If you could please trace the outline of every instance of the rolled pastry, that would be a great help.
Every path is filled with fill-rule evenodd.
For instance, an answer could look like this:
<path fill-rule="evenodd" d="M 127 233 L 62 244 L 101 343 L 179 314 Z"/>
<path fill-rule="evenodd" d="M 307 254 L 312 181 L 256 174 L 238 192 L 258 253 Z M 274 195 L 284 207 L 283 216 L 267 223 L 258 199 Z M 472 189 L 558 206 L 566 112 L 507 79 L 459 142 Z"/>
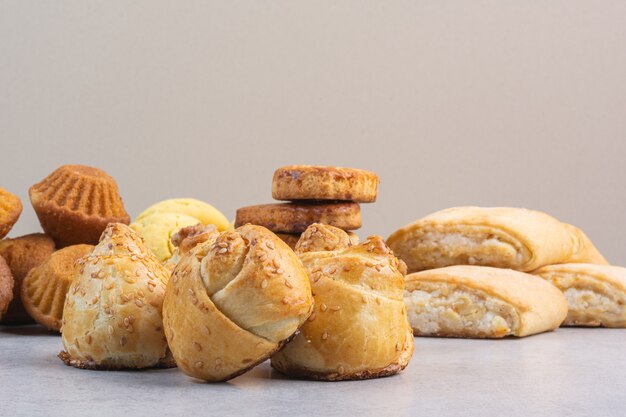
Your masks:
<path fill-rule="evenodd" d="M 295 248 L 308 272 L 315 300 L 314 311 L 293 340 L 272 357 L 271 365 L 281 373 L 296 377 L 329 381 L 373 378 L 396 374 L 407 366 L 413 352 L 413 338 L 402 299 L 404 283 L 402 265 L 386 246 L 380 237 L 372 236 L 359 245 L 352 245 L 348 236 L 342 229 L 315 223 L 307 229 Z"/>
<path fill-rule="evenodd" d="M 273 233 L 260 226 L 246 225 L 222 234 L 203 233 L 205 240 L 182 254 L 168 285 L 164 305 L 164 324 L 168 342 L 179 368 L 190 376 L 209 381 L 225 381 L 243 373 L 265 360 L 282 346 L 298 329 L 311 313 L 313 301 L 309 281 L 302 263 L 291 249 Z M 183 240 L 181 247 L 187 245 Z"/>
<path fill-rule="evenodd" d="M 478 266 L 451 266 L 407 275 L 404 298 L 414 335 L 419 336 L 461 337 L 478 338 L 500 338 L 511 335 L 520 337 L 555 329 L 563 322 L 567 313 L 567 303 L 562 293 L 555 287 L 544 280 L 529 274 L 511 270 Z"/>
<path fill-rule="evenodd" d="M 62 340 L 65 350 L 58 355 L 68 365 L 89 369 L 130 369 L 175 366 L 169 357 L 162 321 L 162 304 L 169 273 L 145 246 L 139 236 L 129 227 L 120 223 L 111 223 L 105 229 L 98 244 L 90 254 L 76 261 L 74 271 L 75 275 L 66 297 L 62 319 Z"/>
<path fill-rule="evenodd" d="M 547 266 L 533 272 L 549 281 L 563 292 L 567 300 L 569 308 L 568 314 L 563 324 L 564 326 L 615 327 L 626 327 L 626 268 L 614 266 L 587 264 L 563 264 Z"/>
<path fill-rule="evenodd" d="M 389 246 L 399 258 L 406 262 L 409 272 L 413 272 L 453 265 L 479 265 L 513 269 L 521 271 L 531 271 L 545 265 L 561 263 L 583 263 L 608 264 L 583 232 L 575 227 L 561 222 L 545 213 L 519 208 L 508 208 L 456 207 L 437 212 L 416 221 L 394 232 L 386 241 Z"/>

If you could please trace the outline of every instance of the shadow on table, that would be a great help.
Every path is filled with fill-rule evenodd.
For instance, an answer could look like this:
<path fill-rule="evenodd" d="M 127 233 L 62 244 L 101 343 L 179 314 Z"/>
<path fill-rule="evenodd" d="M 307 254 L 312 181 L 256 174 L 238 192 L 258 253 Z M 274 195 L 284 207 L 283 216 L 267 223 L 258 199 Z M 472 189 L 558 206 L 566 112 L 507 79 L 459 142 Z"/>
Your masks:
<path fill-rule="evenodd" d="M 4 325 L 0 326 L 0 334 L 5 334 L 29 336 L 60 336 L 59 332 L 50 331 L 39 325 L 34 324 L 32 325 Z"/>

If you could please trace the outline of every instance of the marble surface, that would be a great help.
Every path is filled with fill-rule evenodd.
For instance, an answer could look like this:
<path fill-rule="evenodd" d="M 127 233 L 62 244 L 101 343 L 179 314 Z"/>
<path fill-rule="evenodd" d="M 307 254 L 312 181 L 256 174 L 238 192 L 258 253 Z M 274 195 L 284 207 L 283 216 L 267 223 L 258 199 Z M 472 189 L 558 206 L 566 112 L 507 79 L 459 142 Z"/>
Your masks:
<path fill-rule="evenodd" d="M 281 415 L 436 416 L 470 415 L 491 416 L 582 416 L 605 417 L 626 415 L 626 330 L 592 329 L 564 329 L 523 339 L 509 339 L 497 341 L 417 338 L 415 354 L 409 367 L 400 375 L 376 380 L 330 383 L 289 380 L 270 369 L 269 361 L 228 383 L 208 384 L 191 379 L 176 369 L 126 372 L 85 371 L 65 366 L 56 356 L 61 347 L 60 338 L 35 326 L 25 327 L 0 327 L 0 416 L 65 416 L 218 415 L 222 416 L 263 415 Z"/>

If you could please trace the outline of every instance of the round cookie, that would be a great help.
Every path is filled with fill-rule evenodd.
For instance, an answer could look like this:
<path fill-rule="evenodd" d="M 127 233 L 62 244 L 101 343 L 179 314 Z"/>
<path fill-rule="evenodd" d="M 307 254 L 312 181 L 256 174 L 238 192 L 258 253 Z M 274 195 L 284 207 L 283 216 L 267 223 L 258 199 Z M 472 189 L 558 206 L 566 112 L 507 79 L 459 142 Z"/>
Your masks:
<path fill-rule="evenodd" d="M 4 189 L 0 187 L 0 239 L 6 236 L 17 221 L 22 211 L 22 205 L 20 199 L 16 196 Z"/>
<path fill-rule="evenodd" d="M 74 265 L 77 260 L 87 255 L 93 250 L 94 246 L 81 244 L 69 246 L 53 253 L 48 260 L 41 265 L 32 269 L 23 281 L 21 287 L 21 300 L 26 310 L 33 319 L 50 330 L 60 331 L 64 304 L 66 296 L 75 274 Z"/>
<path fill-rule="evenodd" d="M 375 173 L 359 169 L 335 167 L 300 165 L 293 165 L 279 168 L 274 173 L 272 185 L 272 197 L 277 200 L 332 200 L 351 201 L 363 203 L 370 203 L 376 201 L 379 180 Z"/>
<path fill-rule="evenodd" d="M 312 203 L 308 204 L 290 203 L 269 204 L 244 207 L 237 210 L 236 215 L 235 226 L 239 227 L 247 223 L 263 226 L 276 233 L 298 234 L 304 232 L 308 226 L 314 223 L 323 223 L 346 230 L 353 230 L 361 227 L 361 217 L 359 204 L 350 202 L 340 203 Z"/>
<path fill-rule="evenodd" d="M 32 205 L 38 217 L 43 230 L 54 239 L 58 247 L 62 247 L 77 244 L 97 244 L 102 233 L 109 223 L 119 222 L 126 224 L 130 223 L 130 218 L 125 209 L 115 180 L 102 170 L 84 165 L 64 165 L 30 188 L 29 193 Z"/>
<path fill-rule="evenodd" d="M 1 324 L 21 324 L 30 323 L 33 321 L 24 308 L 20 297 L 21 283 L 31 269 L 38 266 L 47 260 L 55 250 L 54 241 L 47 235 L 40 233 L 36 233 L 10 239 L 8 238 L 0 240 L 0 254 L 6 261 L 10 269 L 14 279 L 13 298 L 6 313 L 2 316 Z"/>
<path fill-rule="evenodd" d="M 10 270 L 4 258 L 0 256 L 0 320 L 6 311 L 10 303 L 13 298 L 13 293 L 14 281 Z"/>

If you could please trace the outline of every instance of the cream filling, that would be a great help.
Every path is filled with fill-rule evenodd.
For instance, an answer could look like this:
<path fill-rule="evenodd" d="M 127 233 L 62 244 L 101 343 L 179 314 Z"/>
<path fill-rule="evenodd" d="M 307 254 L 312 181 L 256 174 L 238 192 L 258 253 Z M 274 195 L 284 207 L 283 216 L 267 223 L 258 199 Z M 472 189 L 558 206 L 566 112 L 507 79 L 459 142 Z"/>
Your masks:
<path fill-rule="evenodd" d="M 624 313 L 624 304 L 620 305 L 619 302 L 600 293 L 587 289 L 573 288 L 569 288 L 563 291 L 568 303 L 568 307 L 571 311 L 581 313 L 591 313 L 600 314 L 604 313 L 619 314 Z"/>
<path fill-rule="evenodd" d="M 516 333 L 519 326 L 519 318 L 513 307 L 506 303 L 478 292 L 471 292 L 461 288 L 431 284 L 425 288 L 412 291 L 404 291 L 404 301 L 407 307 L 409 321 L 416 335 L 433 335 L 477 337 L 500 337 Z"/>
<path fill-rule="evenodd" d="M 475 230 L 469 230 L 465 232 L 455 232 L 427 231 L 420 237 L 415 249 L 423 264 L 431 266 L 445 266 L 462 264 L 479 265 L 519 268 L 526 262 L 529 257 L 526 248 L 518 247 L 512 243 L 506 241 L 501 237 L 485 231 Z"/>

